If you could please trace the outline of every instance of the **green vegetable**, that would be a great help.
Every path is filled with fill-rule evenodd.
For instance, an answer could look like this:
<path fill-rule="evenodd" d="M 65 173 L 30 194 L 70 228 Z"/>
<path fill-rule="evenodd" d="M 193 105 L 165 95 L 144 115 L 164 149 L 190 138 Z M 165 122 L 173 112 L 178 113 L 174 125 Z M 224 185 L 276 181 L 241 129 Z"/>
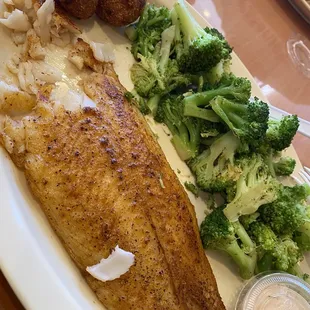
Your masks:
<path fill-rule="evenodd" d="M 232 48 L 229 44 L 225 38 L 222 33 L 221 33 L 215 28 L 211 28 L 207 27 L 206 26 L 205 31 L 213 36 L 218 38 L 221 42 L 223 47 L 222 52 L 223 58 L 226 59 L 230 59 L 231 57 L 231 53 L 233 49 Z"/>
<path fill-rule="evenodd" d="M 179 155 L 182 160 L 187 160 L 196 156 L 197 155 L 200 141 L 200 134 L 201 122 L 195 118 L 185 117 L 183 115 L 182 97 L 169 97 L 161 103 L 158 107 L 157 113 L 155 119 L 159 122 L 165 123 L 167 125 L 173 136 L 171 140 Z"/>
<path fill-rule="evenodd" d="M 286 236 L 282 237 L 278 237 L 272 229 L 267 225 L 261 222 L 259 217 L 249 225 L 246 230 L 251 238 L 255 243 L 259 252 L 257 266 L 257 272 L 260 272 L 270 270 L 276 270 L 289 272 L 295 274 L 298 264 L 303 258 L 303 252 L 300 248 L 297 243 L 293 241 L 290 237 Z M 303 273 L 298 276 L 303 276 Z"/>
<path fill-rule="evenodd" d="M 291 143 L 298 129 L 299 125 L 299 121 L 296 115 L 283 116 L 279 121 L 273 120 L 269 120 L 265 139 L 264 139 L 263 143 L 260 141 L 257 143 L 256 150 L 264 154 L 269 154 L 275 151 L 281 151 L 290 146 Z"/>
<path fill-rule="evenodd" d="M 257 221 L 252 222 L 246 230 L 251 237 L 251 238 L 256 244 L 260 246 L 266 251 L 272 251 L 275 247 L 277 243 L 278 239 L 276 235 L 269 226 L 268 226 L 261 222 L 256 220 Z"/>
<path fill-rule="evenodd" d="M 180 31 L 182 36 L 178 35 L 177 48 L 176 48 L 178 64 L 179 64 L 181 71 L 193 73 L 203 71 L 208 71 L 216 65 L 223 59 L 230 57 L 231 48 L 228 45 L 223 37 L 219 38 L 218 34 L 215 34 L 208 30 L 206 31 L 199 25 L 189 12 L 185 3 L 184 0 L 179 0 L 174 6 L 174 14 L 177 14 L 177 18 L 173 18 L 173 22 Z"/>
<path fill-rule="evenodd" d="M 131 40 L 133 41 L 132 46 L 132 53 L 136 59 L 140 59 L 139 54 L 145 57 L 153 55 L 155 49 L 158 43 L 160 42 L 162 33 L 163 31 L 171 26 L 171 22 L 170 11 L 165 7 L 157 7 L 154 5 L 147 4 L 144 9 L 140 17 L 137 25 L 128 29 L 126 33 Z"/>
<path fill-rule="evenodd" d="M 297 230 L 309 237 L 310 237 L 310 224 L 309 209 L 304 204 L 310 193 L 310 186 L 305 184 L 303 185 L 296 185 L 292 187 L 282 186 L 277 199 L 273 202 L 262 206 L 259 210 L 260 216 L 263 222 L 267 224 L 278 234 L 292 234 Z"/>
<path fill-rule="evenodd" d="M 137 58 L 141 61 L 134 64 L 131 69 L 131 78 L 134 84 L 135 88 L 140 96 L 152 98 L 154 96 L 158 95 L 162 96 L 170 92 L 176 88 L 184 85 L 188 85 L 191 81 L 190 77 L 180 73 L 176 60 L 169 58 L 171 52 L 175 34 L 175 26 L 170 26 L 161 33 L 161 42 L 155 46 L 152 54 L 149 52 L 147 58 L 141 54 L 137 54 Z"/>
<path fill-rule="evenodd" d="M 212 85 L 215 85 L 220 82 L 220 81 L 225 75 L 229 75 L 231 71 L 230 70 L 231 60 L 229 59 L 225 59 L 227 60 L 221 60 L 217 65 L 212 68 L 207 72 L 204 75 L 204 79 L 209 83 Z"/>
<path fill-rule="evenodd" d="M 131 92 L 126 92 L 124 96 L 130 103 L 132 103 L 137 106 L 137 107 L 143 114 L 147 114 L 150 112 L 149 108 L 145 99 L 138 95 L 138 94 L 135 89 Z"/>
<path fill-rule="evenodd" d="M 240 167 L 234 165 L 234 159 L 235 153 L 240 144 L 240 140 L 231 133 L 233 132 L 228 132 L 217 139 L 212 143 L 210 147 L 188 163 L 190 167 L 196 176 L 196 181 L 199 188 L 211 192 L 220 192 L 225 191 L 226 188 L 233 185 L 238 179 L 241 173 Z"/>
<path fill-rule="evenodd" d="M 281 157 L 279 161 L 275 162 L 273 162 L 273 168 L 276 176 L 288 176 L 292 174 L 295 168 L 296 164 L 296 160 L 290 157 Z"/>
<path fill-rule="evenodd" d="M 250 97 L 251 93 L 251 85 L 250 81 L 245 78 L 240 78 L 236 77 L 232 74 L 225 74 L 217 84 L 210 89 L 203 92 L 199 92 L 192 95 L 184 98 L 184 115 L 189 116 L 199 117 L 199 113 L 203 112 L 203 108 L 208 106 L 211 100 L 218 96 L 224 97 L 228 99 L 232 99 L 236 100 L 241 103 L 247 103 Z"/>
<path fill-rule="evenodd" d="M 216 208 L 211 214 L 206 216 L 200 227 L 200 233 L 204 248 L 224 251 L 231 256 L 231 257 L 239 267 L 241 277 L 245 279 L 251 278 L 254 274 L 256 263 L 257 255 L 254 244 L 242 225 L 238 221 L 234 223 L 229 222 L 223 213 L 224 206 Z"/>
<path fill-rule="evenodd" d="M 268 168 L 262 156 L 255 154 L 250 156 L 244 155 L 239 158 L 236 163 L 240 168 L 242 172 L 240 177 L 236 183 L 235 188 L 235 196 L 227 205 L 224 212 L 228 219 L 233 222 L 237 220 L 240 216 L 255 213 L 261 205 L 272 202 L 277 199 L 280 183 L 272 177 Z"/>
<path fill-rule="evenodd" d="M 228 100 L 221 96 L 217 96 L 212 100 L 210 104 L 212 108 L 215 112 L 240 139 L 250 143 L 261 139 L 266 135 L 266 131 L 268 127 L 269 109 L 267 104 L 257 99 L 246 104 L 241 104 Z"/>
<path fill-rule="evenodd" d="M 192 192 L 195 196 L 196 197 L 198 197 L 199 191 L 199 190 L 193 183 L 189 182 L 185 181 L 187 182 L 184 182 L 185 187 L 188 191 Z"/>

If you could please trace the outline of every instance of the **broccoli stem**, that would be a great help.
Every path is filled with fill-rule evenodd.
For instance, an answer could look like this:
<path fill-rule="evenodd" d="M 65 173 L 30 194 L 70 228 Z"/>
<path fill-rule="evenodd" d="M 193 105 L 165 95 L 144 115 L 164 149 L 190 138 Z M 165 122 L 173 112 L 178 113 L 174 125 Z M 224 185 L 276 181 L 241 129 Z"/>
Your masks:
<path fill-rule="evenodd" d="M 174 8 L 173 8 L 171 12 L 171 15 L 172 23 L 175 27 L 175 37 L 174 39 L 175 43 L 175 47 L 176 57 L 179 58 L 182 52 L 182 39 L 181 35 L 180 26 L 179 20 L 176 12 Z"/>
<path fill-rule="evenodd" d="M 245 254 L 243 250 L 240 247 L 237 241 L 233 241 L 226 247 L 223 250 L 229 254 L 237 265 L 238 265 L 240 270 L 240 274 L 243 279 L 248 279 L 252 277 L 253 276 L 256 264 L 256 253 L 255 249 L 250 255 Z"/>
<path fill-rule="evenodd" d="M 260 260 L 258 261 L 257 266 L 257 273 L 263 272 L 266 271 L 273 270 L 274 266 L 273 257 L 271 253 L 270 252 L 266 252 Z"/>
<path fill-rule="evenodd" d="M 171 47 L 174 40 L 175 34 L 175 26 L 173 25 L 163 31 L 161 35 L 161 47 L 160 54 L 159 69 L 162 74 L 165 73 L 169 59 L 171 50 Z"/>
<path fill-rule="evenodd" d="M 235 227 L 235 232 L 241 241 L 244 249 L 247 248 L 251 253 L 255 247 L 255 246 L 252 240 L 249 236 L 242 224 L 238 221 L 234 223 L 233 222 L 234 229 Z"/>
<path fill-rule="evenodd" d="M 209 103 L 212 99 L 218 95 L 220 95 L 225 96 L 225 92 L 222 92 L 223 89 L 225 90 L 225 88 L 222 88 L 220 89 L 210 90 L 203 92 L 199 92 L 185 98 L 184 97 L 184 102 L 183 100 L 185 106 L 189 104 L 196 105 L 197 107 L 201 107 L 201 106 L 205 107 L 209 105 Z"/>
<path fill-rule="evenodd" d="M 236 128 L 242 128 L 242 126 L 247 122 L 241 116 L 245 114 L 247 110 L 247 106 L 243 104 L 237 104 L 237 103 L 226 100 L 222 97 L 220 98 L 223 100 L 213 100 L 212 104 L 212 108 L 229 127 L 232 131 Z"/>
<path fill-rule="evenodd" d="M 186 160 L 195 156 L 196 152 L 192 149 L 190 145 L 186 143 L 185 142 L 180 136 L 175 135 L 171 140 L 179 156 L 182 160 Z"/>
<path fill-rule="evenodd" d="M 229 87 L 223 87 L 215 89 L 209 90 L 203 92 L 199 92 L 185 98 L 184 97 L 184 102 L 185 106 L 189 104 L 195 105 L 199 107 L 203 106 L 204 107 L 208 106 L 211 100 L 215 98 L 216 96 L 220 96 L 229 98 L 232 97 L 232 91 L 233 91 L 231 86 L 227 86 Z M 237 113 L 237 109 L 236 107 L 236 111 Z"/>
<path fill-rule="evenodd" d="M 299 265 L 300 264 L 297 264 L 287 270 L 287 272 L 298 277 L 302 279 L 309 284 L 310 284 L 310 280 L 309 275 L 304 273 Z"/>
<path fill-rule="evenodd" d="M 308 237 L 310 241 L 310 223 L 308 219 L 302 226 L 297 229 L 297 231 L 298 231 L 307 236 L 308 236 Z"/>
<path fill-rule="evenodd" d="M 138 35 L 136 29 L 137 28 L 133 25 L 128 26 L 125 30 L 125 33 L 130 41 L 132 42 L 136 40 Z"/>
<path fill-rule="evenodd" d="M 220 118 L 214 111 L 197 107 L 195 104 L 186 104 L 184 107 L 184 115 L 187 116 L 199 118 L 213 122 L 220 122 L 221 119 Z"/>
<path fill-rule="evenodd" d="M 157 94 L 152 97 L 147 101 L 147 105 L 149 109 L 150 110 L 152 115 L 155 116 L 156 114 L 159 102 L 160 102 L 161 96 Z"/>
<path fill-rule="evenodd" d="M 180 26 L 185 38 L 184 42 L 185 44 L 185 48 L 188 48 L 192 41 L 201 37 L 202 37 L 206 36 L 206 32 L 204 30 L 192 16 L 190 15 L 185 3 L 184 0 L 180 0 L 176 4 L 175 6 L 175 10 L 179 18 L 180 22 Z"/>

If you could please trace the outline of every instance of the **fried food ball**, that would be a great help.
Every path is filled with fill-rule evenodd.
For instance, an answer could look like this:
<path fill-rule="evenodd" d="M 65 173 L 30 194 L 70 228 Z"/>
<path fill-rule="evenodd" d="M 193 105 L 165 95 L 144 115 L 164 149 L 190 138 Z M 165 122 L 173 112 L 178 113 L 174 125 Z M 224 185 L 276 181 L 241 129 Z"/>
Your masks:
<path fill-rule="evenodd" d="M 79 19 L 85 19 L 89 18 L 95 13 L 98 2 L 98 0 L 59 0 L 59 2 L 64 9 L 73 16 Z"/>
<path fill-rule="evenodd" d="M 101 19 L 114 26 L 124 26 L 129 24 L 137 20 L 141 13 L 145 5 L 146 1 L 144 0 L 99 0 L 97 8 L 96 13 Z"/>

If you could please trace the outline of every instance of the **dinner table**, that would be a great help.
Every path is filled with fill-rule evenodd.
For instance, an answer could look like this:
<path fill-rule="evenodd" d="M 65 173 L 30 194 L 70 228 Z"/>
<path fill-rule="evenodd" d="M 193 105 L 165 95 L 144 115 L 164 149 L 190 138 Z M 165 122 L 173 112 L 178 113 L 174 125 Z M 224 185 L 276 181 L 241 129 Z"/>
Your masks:
<path fill-rule="evenodd" d="M 292 45 L 297 42 L 303 42 L 304 46 L 308 46 L 308 54 L 304 55 L 305 59 L 304 64 L 310 64 L 310 26 L 293 8 L 288 0 L 189 0 L 190 4 L 214 27 L 221 31 L 241 60 L 253 76 L 271 105 L 292 114 L 296 114 L 305 121 L 310 121 L 310 67 L 300 66 L 292 54 Z M 20 310 L 25 309 L 19 300 L 18 287 L 14 293 L 3 273 L 0 270 L 0 310 Z M 298 133 L 292 142 L 303 166 L 310 166 L 310 139 L 305 135 Z M 11 276 L 7 274 L 8 281 Z M 22 265 L 22 257 L 19 261 Z M 29 284 L 33 280 L 29 279 Z"/>

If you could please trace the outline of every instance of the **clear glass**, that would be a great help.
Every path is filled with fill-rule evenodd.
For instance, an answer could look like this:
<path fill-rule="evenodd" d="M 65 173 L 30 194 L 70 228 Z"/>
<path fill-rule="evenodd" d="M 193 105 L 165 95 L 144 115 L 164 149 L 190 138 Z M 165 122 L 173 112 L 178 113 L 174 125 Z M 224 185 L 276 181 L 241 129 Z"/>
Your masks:
<path fill-rule="evenodd" d="M 234 310 L 261 310 L 265 309 L 284 310 L 310 309 L 310 286 L 305 282 L 299 278 L 286 273 L 272 273 L 266 272 L 257 275 L 248 281 L 240 293 Z"/>

